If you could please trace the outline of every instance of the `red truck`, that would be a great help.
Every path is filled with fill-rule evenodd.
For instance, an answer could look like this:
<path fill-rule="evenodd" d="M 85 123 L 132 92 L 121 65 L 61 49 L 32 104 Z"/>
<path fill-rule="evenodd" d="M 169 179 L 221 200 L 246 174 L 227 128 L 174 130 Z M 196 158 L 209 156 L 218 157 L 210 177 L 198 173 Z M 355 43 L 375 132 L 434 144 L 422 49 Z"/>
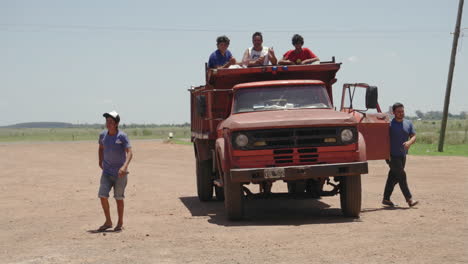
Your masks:
<path fill-rule="evenodd" d="M 226 214 L 229 220 L 240 220 L 243 216 L 243 209 L 246 198 L 270 198 L 280 196 L 290 196 L 316 199 L 325 196 L 340 195 L 341 209 L 345 216 L 359 217 L 361 206 L 361 175 L 368 173 L 368 160 L 388 159 L 389 153 L 389 117 L 381 111 L 377 101 L 377 88 L 363 83 L 344 84 L 339 112 L 333 104 L 332 86 L 336 81 L 335 76 L 341 65 L 333 60 L 315 65 L 281 66 L 269 66 L 233 69 L 206 69 L 206 85 L 191 88 L 191 128 L 196 164 L 197 189 L 199 201 L 213 200 L 213 190 L 217 200 L 224 200 Z M 365 91 L 365 109 L 355 109 L 352 103 L 357 90 Z M 287 193 L 272 193 L 271 186 L 278 181 L 287 182 Z M 259 184 L 258 193 L 245 186 L 250 184 Z"/>

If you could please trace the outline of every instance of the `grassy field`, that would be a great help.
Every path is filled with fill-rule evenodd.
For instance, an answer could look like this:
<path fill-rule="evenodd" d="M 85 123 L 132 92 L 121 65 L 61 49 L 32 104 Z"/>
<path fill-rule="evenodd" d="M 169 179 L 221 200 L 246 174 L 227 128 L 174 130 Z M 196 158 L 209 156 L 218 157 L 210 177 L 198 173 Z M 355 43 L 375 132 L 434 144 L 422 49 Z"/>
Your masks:
<path fill-rule="evenodd" d="M 417 120 L 413 122 L 415 126 L 417 135 L 417 142 L 411 148 L 409 153 L 413 155 L 452 156 L 468 156 L 468 120 L 448 120 L 445 137 L 444 152 L 438 152 L 438 147 L 440 131 L 441 121 L 431 120 Z"/>
<path fill-rule="evenodd" d="M 449 120 L 446 132 L 444 151 L 443 153 L 437 152 L 440 129 L 440 121 L 424 120 L 413 120 L 417 134 L 417 143 L 411 147 L 410 154 L 415 155 L 439 155 L 468 156 L 468 120 Z M 58 141 L 74 141 L 97 140 L 98 134 L 103 130 L 100 128 L 0 128 L 0 142 L 23 142 Z M 124 129 L 131 139 L 168 139 L 169 133 L 173 133 L 173 140 L 170 141 L 177 144 L 192 144 L 186 140 L 180 140 L 190 138 L 190 127 L 171 127 L 144 127 L 128 128 Z"/>
<path fill-rule="evenodd" d="M 102 129 L 98 128 L 0 128 L 0 142 L 14 142 L 23 141 L 27 142 L 48 141 L 72 141 L 97 140 L 98 136 Z M 128 128 L 124 129 L 131 139 L 168 139 L 169 133 L 173 132 L 173 137 L 177 139 L 182 138 L 190 138 L 190 127 L 157 127 L 153 128 Z"/>
<path fill-rule="evenodd" d="M 439 137 L 440 131 L 441 121 L 436 121 L 416 120 L 412 122 L 414 123 L 417 135 L 417 143 L 428 144 L 438 144 Z M 468 120 L 449 120 L 447 124 L 445 139 L 445 144 L 452 145 L 468 144 Z"/>
<path fill-rule="evenodd" d="M 455 145 L 445 144 L 444 147 L 444 151 L 442 152 L 438 152 L 438 144 L 428 144 L 420 143 L 416 142 L 411 148 L 409 152 L 410 155 L 419 155 L 442 156 L 467 156 L 468 158 L 468 144 L 463 144 Z"/>

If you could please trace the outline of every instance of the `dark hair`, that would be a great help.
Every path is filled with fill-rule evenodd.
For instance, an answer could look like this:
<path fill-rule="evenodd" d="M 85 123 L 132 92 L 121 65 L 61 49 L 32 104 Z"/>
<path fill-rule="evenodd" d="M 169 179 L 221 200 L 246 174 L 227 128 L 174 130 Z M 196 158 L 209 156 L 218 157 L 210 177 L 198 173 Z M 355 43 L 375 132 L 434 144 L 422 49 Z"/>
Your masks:
<path fill-rule="evenodd" d="M 262 39 L 260 40 L 263 40 L 263 37 L 261 32 L 255 32 L 252 36 L 252 40 L 257 36 L 258 36 Z"/>
<path fill-rule="evenodd" d="M 292 44 L 294 45 L 299 43 L 304 44 L 304 40 L 302 36 L 298 34 L 295 34 L 292 38 Z"/>
<path fill-rule="evenodd" d="M 397 102 L 395 103 L 394 103 L 392 107 L 392 111 L 394 111 L 398 108 L 403 107 L 405 106 L 401 103 Z"/>
<path fill-rule="evenodd" d="M 227 36 L 223 35 L 221 37 L 220 35 L 217 39 L 217 44 L 224 43 L 228 44 L 228 45 L 230 44 L 230 40 Z"/>

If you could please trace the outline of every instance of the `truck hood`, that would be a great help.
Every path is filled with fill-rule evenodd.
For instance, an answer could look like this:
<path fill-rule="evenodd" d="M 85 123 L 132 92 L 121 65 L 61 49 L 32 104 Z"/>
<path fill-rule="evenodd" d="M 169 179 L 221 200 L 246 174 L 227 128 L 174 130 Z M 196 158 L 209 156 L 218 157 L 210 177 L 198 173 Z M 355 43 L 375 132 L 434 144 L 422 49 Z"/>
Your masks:
<path fill-rule="evenodd" d="M 241 113 L 232 115 L 220 124 L 220 128 L 228 128 L 232 130 L 242 130 L 265 129 L 275 128 L 296 127 L 325 126 L 343 126 L 356 124 L 356 119 L 350 114 L 335 111 L 331 109 L 292 109 L 290 110 L 268 111 Z"/>

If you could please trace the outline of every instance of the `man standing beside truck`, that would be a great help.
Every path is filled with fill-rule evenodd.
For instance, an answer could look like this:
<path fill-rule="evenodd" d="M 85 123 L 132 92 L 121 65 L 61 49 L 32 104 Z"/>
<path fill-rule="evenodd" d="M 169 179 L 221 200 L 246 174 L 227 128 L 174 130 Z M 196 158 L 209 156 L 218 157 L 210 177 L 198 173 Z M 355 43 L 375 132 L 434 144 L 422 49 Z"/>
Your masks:
<path fill-rule="evenodd" d="M 419 203 L 413 199 L 407 183 L 407 178 L 405 170 L 406 158 L 407 153 L 412 144 L 414 144 L 416 140 L 416 134 L 413 125 L 409 120 L 405 120 L 404 106 L 400 103 L 395 103 L 392 107 L 394 118 L 390 124 L 390 160 L 386 162 L 389 164 L 390 168 L 386 182 L 382 204 L 391 207 L 395 206 L 390 197 L 394 189 L 394 186 L 398 183 L 403 194 L 409 206 L 412 207 Z"/>

